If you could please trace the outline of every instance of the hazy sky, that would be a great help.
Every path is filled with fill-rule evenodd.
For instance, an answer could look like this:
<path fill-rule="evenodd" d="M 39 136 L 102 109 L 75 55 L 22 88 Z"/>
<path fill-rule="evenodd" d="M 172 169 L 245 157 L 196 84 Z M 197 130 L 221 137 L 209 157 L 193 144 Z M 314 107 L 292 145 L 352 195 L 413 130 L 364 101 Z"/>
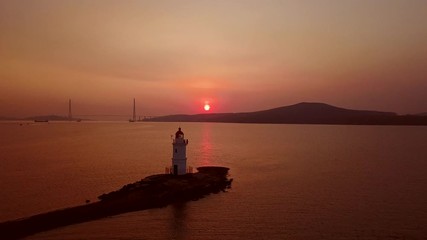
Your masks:
<path fill-rule="evenodd" d="M 400 113 L 427 112 L 427 0 L 311 0 L 280 1 L 220 0 L 166 1 L 50 0 L 0 0 L 0 116 L 25 116 L 51 114 L 67 115 L 69 97 L 73 102 L 73 114 L 132 114 L 132 98 L 136 98 L 138 115 L 160 115 L 176 113 L 201 113 L 204 101 L 210 101 L 213 112 L 235 112 L 259 110 L 293 104 L 303 101 L 323 102 L 347 108 L 392 111 Z"/>

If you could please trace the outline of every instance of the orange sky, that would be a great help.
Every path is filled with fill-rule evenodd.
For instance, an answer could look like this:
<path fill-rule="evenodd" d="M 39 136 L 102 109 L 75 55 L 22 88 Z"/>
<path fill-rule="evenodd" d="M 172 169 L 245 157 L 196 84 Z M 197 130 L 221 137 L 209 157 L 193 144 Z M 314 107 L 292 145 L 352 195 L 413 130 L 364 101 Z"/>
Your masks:
<path fill-rule="evenodd" d="M 235 112 L 259 110 L 308 101 L 323 102 L 347 108 L 380 110 L 407 113 L 427 112 L 427 0 L 392 0 L 258 1 L 215 1 L 199 0 L 165 1 L 52 0 L 0 1 L 0 116 L 25 116 L 50 114 L 67 115 L 69 97 L 73 100 L 74 115 L 105 114 L 131 115 L 132 99 L 136 98 L 139 115 L 161 115 L 177 113 L 201 113 L 206 100 L 210 102 L 212 112 Z"/>

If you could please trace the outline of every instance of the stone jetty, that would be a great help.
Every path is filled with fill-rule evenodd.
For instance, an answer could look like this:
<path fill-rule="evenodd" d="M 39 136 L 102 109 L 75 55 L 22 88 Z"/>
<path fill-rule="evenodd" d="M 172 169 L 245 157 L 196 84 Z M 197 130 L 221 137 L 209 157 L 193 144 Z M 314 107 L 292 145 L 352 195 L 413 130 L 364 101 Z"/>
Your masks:
<path fill-rule="evenodd" d="M 229 169 L 225 167 L 199 167 L 197 173 L 189 173 L 181 175 L 165 174 L 152 175 L 134 183 L 128 184 L 116 191 L 100 195 L 99 201 L 79 206 L 72 207 L 39 214 L 26 218 L 0 223 L 0 235 L 2 239 L 19 239 L 36 233 L 53 229 L 60 227 L 84 222 L 129 212 L 153 208 L 163 207 L 173 203 L 190 201 L 199 199 L 213 193 L 217 193 L 223 191 L 231 187 L 232 179 L 229 178 L 228 171 Z"/>

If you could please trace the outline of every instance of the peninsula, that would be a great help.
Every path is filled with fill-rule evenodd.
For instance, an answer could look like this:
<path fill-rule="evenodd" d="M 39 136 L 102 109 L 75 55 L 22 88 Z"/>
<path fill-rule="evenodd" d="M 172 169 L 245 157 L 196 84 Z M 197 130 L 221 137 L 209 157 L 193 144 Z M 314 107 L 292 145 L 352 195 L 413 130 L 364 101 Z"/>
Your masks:
<path fill-rule="evenodd" d="M 236 123 L 261 123 L 284 124 L 325 124 L 348 125 L 427 125 L 427 116 L 419 114 L 415 115 L 401 115 L 391 112 L 387 112 L 364 110 L 356 110 L 341 108 L 323 103 L 315 103 L 304 102 L 293 105 L 253 112 L 229 113 L 219 113 L 203 114 L 187 115 L 181 114 L 156 117 L 144 120 L 154 122 L 213 122 Z"/>

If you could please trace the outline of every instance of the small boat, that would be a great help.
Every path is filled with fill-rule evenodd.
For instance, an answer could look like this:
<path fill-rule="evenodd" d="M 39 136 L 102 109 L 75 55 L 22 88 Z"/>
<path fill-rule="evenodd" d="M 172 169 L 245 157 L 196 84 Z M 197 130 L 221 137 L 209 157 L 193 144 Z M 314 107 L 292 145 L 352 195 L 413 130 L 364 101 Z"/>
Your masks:
<path fill-rule="evenodd" d="M 34 122 L 47 122 L 50 120 L 44 119 L 40 119 L 38 120 L 34 120 Z"/>

